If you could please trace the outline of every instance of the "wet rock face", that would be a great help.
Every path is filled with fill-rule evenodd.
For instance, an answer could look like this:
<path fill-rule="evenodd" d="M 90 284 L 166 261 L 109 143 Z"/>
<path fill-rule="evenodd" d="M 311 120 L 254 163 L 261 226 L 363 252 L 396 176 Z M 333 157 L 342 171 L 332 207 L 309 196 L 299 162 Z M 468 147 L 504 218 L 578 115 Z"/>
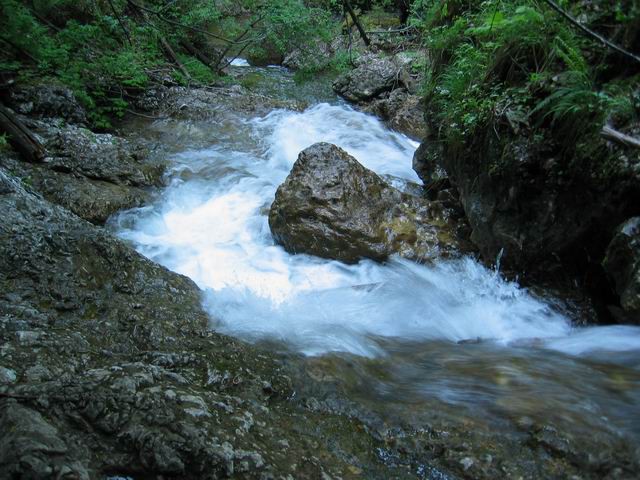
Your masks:
<path fill-rule="evenodd" d="M 48 154 L 40 164 L 25 163 L 15 154 L 7 151 L 0 155 L 0 163 L 24 180 L 26 184 L 43 195 L 49 200 L 66 208 L 83 218 L 96 224 L 102 224 L 113 214 L 119 210 L 141 206 L 147 199 L 146 187 L 161 186 L 165 166 L 162 162 L 149 159 L 148 153 L 144 147 L 111 134 L 97 134 L 79 126 L 65 123 L 59 119 L 35 120 L 25 117 L 24 121 L 42 140 Z"/>
<path fill-rule="evenodd" d="M 427 132 L 424 117 L 424 110 L 419 96 L 409 93 L 404 89 L 398 88 L 387 94 L 383 94 L 380 98 L 375 100 L 364 109 L 387 121 L 390 127 L 416 140 L 422 140 L 425 136 Z"/>
<path fill-rule="evenodd" d="M 344 477 L 349 468 L 367 468 L 359 462 L 375 466 L 375 449 L 371 446 L 353 467 L 323 444 L 330 428 L 347 428 L 353 435 L 335 450 L 350 449 L 350 441 L 373 441 L 342 417 L 312 414 L 285 400 L 292 395 L 291 379 L 271 355 L 207 330 L 209 318 L 201 308 L 200 290 L 190 280 L 152 263 L 103 230 L 25 190 L 19 180 L 0 168 L 0 370 L 0 478 L 101 478 L 112 475 L 152 478 L 159 476 L 190 479 L 219 478 L 237 475 L 247 478 L 275 478 L 276 474 L 301 478 Z"/>
<path fill-rule="evenodd" d="M 0 306 L 14 313 L 16 321 L 3 324 L 22 334 L 16 336 L 19 341 L 40 343 L 43 338 L 30 332 L 54 324 L 60 327 L 80 321 L 86 327 L 107 338 L 114 330 L 125 329 L 137 319 L 144 318 L 145 322 L 137 334 L 143 335 L 150 346 L 163 335 L 199 330 L 207 324 L 207 318 L 199 307 L 199 291 L 188 278 L 172 273 L 141 256 L 103 230 L 90 224 L 61 208 L 48 203 L 23 189 L 17 181 L 0 168 L 0 185 L 5 193 L 0 196 L 0 266 L 2 291 L 13 293 L 0 301 Z M 121 342 L 120 348 L 127 350 L 133 339 Z"/>
<path fill-rule="evenodd" d="M 570 165 L 559 157 L 557 147 L 551 138 L 540 139 L 516 135 L 504 129 L 499 131 L 499 137 L 488 127 L 463 146 L 449 145 L 434 133 L 425 139 L 414 157 L 414 168 L 427 186 L 446 177 L 457 189 L 472 231 L 471 239 L 477 245 L 486 261 L 493 262 L 503 250 L 502 263 L 507 268 L 527 273 L 542 274 L 561 264 L 576 266 L 583 265 L 591 258 L 601 259 L 611 234 L 617 225 L 636 211 L 640 194 L 640 164 L 636 153 L 631 151 L 617 157 L 610 155 L 606 165 L 600 157 Z"/>
<path fill-rule="evenodd" d="M 27 87 L 13 92 L 9 99 L 9 105 L 22 114 L 28 114 L 48 118 L 62 118 L 71 123 L 84 124 L 88 123 L 85 110 L 79 103 L 71 90 L 65 87 L 56 85 L 36 85 L 38 86 Z"/>
<path fill-rule="evenodd" d="M 117 136 L 110 134 L 100 134 L 72 125 L 67 125 L 61 128 L 55 126 L 47 127 L 36 126 L 46 139 L 46 146 L 49 156 L 44 161 L 52 170 L 71 173 L 78 176 L 105 181 L 113 184 L 138 187 L 160 185 L 165 166 L 146 161 L 147 154 L 146 149 Z"/>
<path fill-rule="evenodd" d="M 141 188 L 115 184 L 104 180 L 88 178 L 60 172 L 50 169 L 43 165 L 26 164 L 15 157 L 8 155 L 0 159 L 0 163 L 4 165 L 27 182 L 29 186 L 40 193 L 49 200 L 64 207 L 84 219 L 98 225 L 104 224 L 110 216 L 121 210 L 142 206 L 148 200 L 148 193 Z"/>
<path fill-rule="evenodd" d="M 392 90 L 398 86 L 402 85 L 403 71 L 403 65 L 393 57 L 382 57 L 374 55 L 365 55 L 358 60 L 357 67 L 338 78 L 333 85 L 334 90 L 339 94 L 348 100 L 356 103 L 368 101 L 381 94 Z"/>
<path fill-rule="evenodd" d="M 439 163 L 441 159 L 443 150 L 443 146 L 435 142 L 423 141 L 415 152 L 412 161 L 412 167 L 423 181 L 427 190 L 439 190 L 442 185 L 449 186 L 448 174 Z"/>
<path fill-rule="evenodd" d="M 640 217 L 632 217 L 617 228 L 616 233 L 608 247 L 603 265 L 607 273 L 613 281 L 616 291 L 620 298 L 621 306 L 633 321 L 640 324 Z"/>
<path fill-rule="evenodd" d="M 340 148 L 328 143 L 317 143 L 301 152 L 285 182 L 278 188 L 269 216 L 269 225 L 276 241 L 293 253 L 305 253 L 352 263 L 364 258 L 383 260 L 394 253 L 416 260 L 424 260 L 452 254 L 462 246 L 447 219 L 449 212 L 440 204 L 403 193 L 387 184 L 373 172 L 368 170 Z"/>
<path fill-rule="evenodd" d="M 65 440 L 65 435 L 45 420 L 40 413 L 24 407 L 14 400 L 6 402 L 0 406 L 0 423 L 4 432 L 0 442 L 0 467 L 7 478 L 53 478 L 57 475 L 61 478 L 74 478 L 80 480 L 89 480 L 86 462 L 78 461 L 86 447 L 79 445 L 69 445 Z"/>

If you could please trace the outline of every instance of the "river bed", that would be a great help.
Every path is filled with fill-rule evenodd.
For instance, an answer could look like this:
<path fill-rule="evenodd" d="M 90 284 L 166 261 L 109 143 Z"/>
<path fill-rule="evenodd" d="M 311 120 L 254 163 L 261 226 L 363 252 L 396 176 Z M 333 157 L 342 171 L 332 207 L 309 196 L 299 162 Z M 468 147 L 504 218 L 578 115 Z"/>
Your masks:
<path fill-rule="evenodd" d="M 287 71 L 274 68 L 249 72 L 263 79 L 269 94 L 306 100 L 310 106 L 303 111 L 275 110 L 265 116 L 253 118 L 232 113 L 214 122 L 161 120 L 145 125 L 145 135 L 161 146 L 160 151 L 169 158 L 168 185 L 150 205 L 122 213 L 112 223 L 119 236 L 131 242 L 139 252 L 170 269 L 192 278 L 202 289 L 212 329 L 253 342 L 267 342 L 275 349 L 307 355 L 308 370 L 316 377 L 340 386 L 350 397 L 376 411 L 402 419 L 432 418 L 436 413 L 507 429 L 525 422 L 552 423 L 580 433 L 640 440 L 640 328 L 625 325 L 576 328 L 565 311 L 557 307 L 557 299 L 538 297 L 470 257 L 422 265 L 398 258 L 382 264 L 364 260 L 356 265 L 288 253 L 273 242 L 266 218 L 277 187 L 286 177 L 301 150 L 320 140 L 341 146 L 367 167 L 399 184 L 406 181 L 420 183 L 410 164 L 418 143 L 388 129 L 374 117 L 356 111 L 321 87 L 298 86 Z"/>

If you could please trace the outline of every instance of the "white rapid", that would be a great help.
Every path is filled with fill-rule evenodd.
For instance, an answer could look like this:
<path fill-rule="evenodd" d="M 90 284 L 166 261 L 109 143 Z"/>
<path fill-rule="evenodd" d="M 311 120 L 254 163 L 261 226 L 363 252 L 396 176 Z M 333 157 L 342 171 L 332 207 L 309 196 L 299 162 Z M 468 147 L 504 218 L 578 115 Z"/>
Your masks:
<path fill-rule="evenodd" d="M 234 67 L 246 67 L 250 66 L 250 65 L 246 59 L 240 58 L 233 58 L 229 64 Z"/>
<path fill-rule="evenodd" d="M 469 258 L 426 266 L 399 259 L 383 265 L 366 260 L 352 266 L 304 255 L 290 255 L 273 242 L 266 219 L 277 186 L 285 179 L 300 151 L 319 140 L 340 145 L 371 170 L 415 182 L 419 181 L 410 165 L 417 143 L 387 129 L 374 118 L 340 105 L 319 104 L 303 112 L 275 111 L 263 118 L 235 121 L 233 138 L 216 142 L 215 125 L 211 125 L 211 147 L 186 150 L 174 156 L 169 178 L 170 184 L 154 205 L 124 213 L 117 219 L 119 234 L 134 243 L 140 252 L 175 271 L 191 277 L 204 290 L 214 329 L 251 340 L 279 340 L 306 354 L 315 355 L 337 350 L 372 357 L 383 353 L 381 339 L 411 342 L 439 340 L 453 342 L 482 339 L 489 343 L 553 349 L 577 356 L 600 350 L 631 351 L 640 349 L 640 327 L 614 327 L 573 330 L 566 318 L 548 304 Z M 154 128 L 168 128 L 158 123 Z"/>

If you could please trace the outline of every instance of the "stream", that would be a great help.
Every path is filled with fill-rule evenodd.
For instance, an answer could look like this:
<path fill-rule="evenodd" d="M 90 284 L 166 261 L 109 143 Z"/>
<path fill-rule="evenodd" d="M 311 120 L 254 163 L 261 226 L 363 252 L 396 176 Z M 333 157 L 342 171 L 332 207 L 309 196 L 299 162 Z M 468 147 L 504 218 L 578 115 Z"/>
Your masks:
<path fill-rule="evenodd" d="M 364 260 L 353 266 L 305 255 L 291 255 L 273 242 L 266 217 L 277 187 L 284 181 L 300 151 L 317 141 L 331 142 L 343 148 L 366 166 L 400 186 L 407 181 L 420 183 L 410 164 L 418 143 L 388 129 L 374 117 L 355 111 L 332 94 L 326 83 L 297 85 L 289 72 L 279 68 L 255 69 L 236 62 L 237 75 L 255 75 L 258 89 L 265 94 L 307 101 L 310 106 L 303 111 L 275 110 L 265 116 L 252 118 L 230 113 L 213 123 L 159 120 L 145 125 L 145 136 L 163 144 L 162 153 L 169 158 L 168 186 L 147 206 L 121 213 L 112 223 L 119 236 L 132 243 L 140 253 L 172 270 L 192 278 L 202 289 L 213 329 L 252 342 L 267 342 L 273 348 L 305 355 L 313 375 L 340 385 L 352 398 L 384 414 L 407 419 L 445 415 L 508 430 L 524 421 L 558 424 L 575 432 L 640 439 L 640 328 L 624 325 L 576 328 L 554 298 L 539 298 L 471 258 L 420 265 L 397 257 L 384 264 Z"/>

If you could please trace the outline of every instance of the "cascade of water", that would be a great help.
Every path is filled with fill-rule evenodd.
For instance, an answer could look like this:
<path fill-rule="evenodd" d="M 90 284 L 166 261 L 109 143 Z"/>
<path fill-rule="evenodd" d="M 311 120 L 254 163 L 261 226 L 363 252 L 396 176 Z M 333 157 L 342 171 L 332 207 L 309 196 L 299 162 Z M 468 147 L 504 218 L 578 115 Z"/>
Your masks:
<path fill-rule="evenodd" d="M 441 339 L 455 342 L 478 339 L 501 343 L 533 343 L 579 355 L 597 349 L 626 350 L 640 348 L 640 328 L 600 328 L 597 333 L 573 332 L 566 318 L 540 300 L 469 258 L 426 266 L 398 259 L 383 265 L 366 260 L 352 266 L 304 255 L 290 255 L 272 242 L 266 216 L 277 186 L 283 181 L 301 150 L 318 141 L 327 141 L 341 146 L 371 170 L 412 181 L 419 181 L 410 164 L 416 143 L 385 128 L 377 119 L 343 106 L 319 104 L 301 113 L 278 110 L 260 119 L 238 123 L 238 135 L 247 136 L 247 151 L 229 150 L 222 144 L 210 149 L 183 152 L 175 157 L 171 184 L 155 207 L 132 211 L 122 215 L 120 235 L 133 241 L 142 253 L 195 280 L 207 293 L 207 305 L 216 321 L 215 329 L 253 339 L 278 338 L 311 355 L 334 350 L 374 356 L 379 350 L 374 337 L 390 337 L 410 340 Z M 183 171 L 191 172 L 185 181 Z"/>

